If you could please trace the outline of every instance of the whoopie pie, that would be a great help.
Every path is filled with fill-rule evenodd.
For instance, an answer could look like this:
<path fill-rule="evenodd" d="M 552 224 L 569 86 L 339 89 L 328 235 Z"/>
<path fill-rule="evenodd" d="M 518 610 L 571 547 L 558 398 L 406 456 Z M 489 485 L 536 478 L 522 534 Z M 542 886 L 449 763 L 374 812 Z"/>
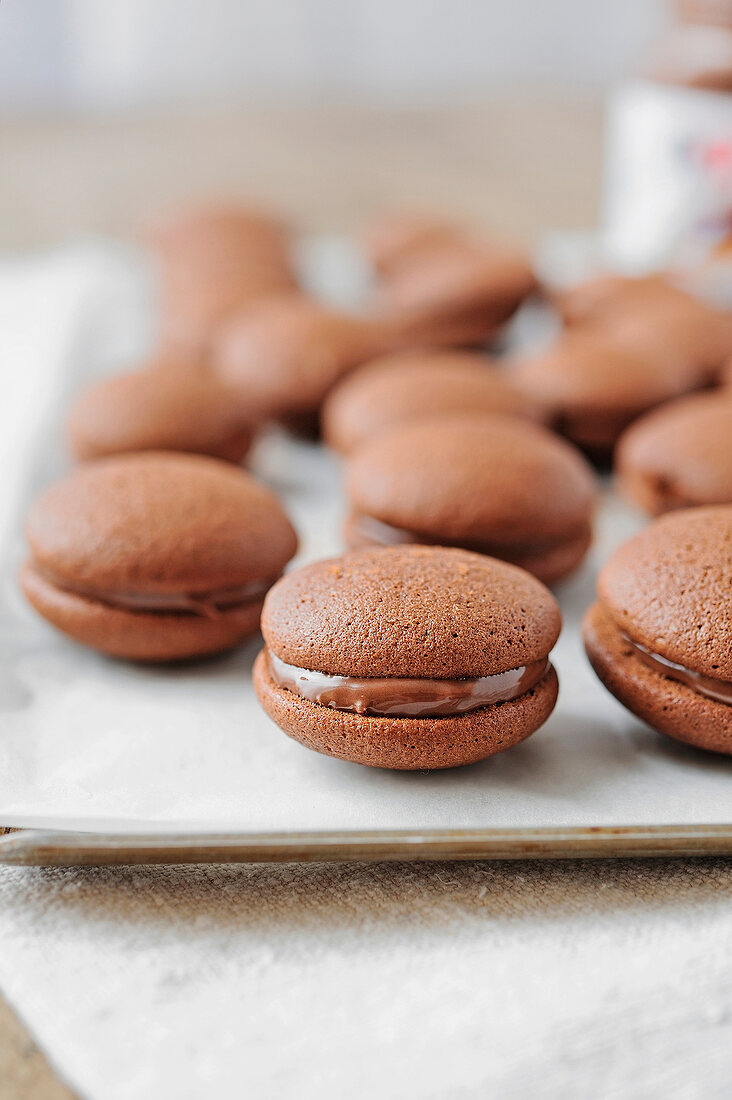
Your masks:
<path fill-rule="evenodd" d="M 379 289 L 381 306 L 385 317 L 391 321 L 395 346 L 479 346 L 489 341 L 536 288 L 536 278 L 528 257 L 520 250 L 460 235 L 452 238 L 441 238 L 408 250 L 400 262 L 393 262 Z"/>
<path fill-rule="evenodd" d="M 254 684 L 261 704 L 276 724 L 294 739 L 317 752 L 362 764 L 402 770 L 444 768 L 480 761 L 521 741 L 543 725 L 556 703 L 557 678 L 548 656 L 559 634 L 561 619 L 556 601 L 543 585 L 520 569 L 480 555 L 456 549 L 412 546 L 362 550 L 310 565 L 286 575 L 268 594 L 261 619 L 265 645 L 254 666 Z"/>
<path fill-rule="evenodd" d="M 679 509 L 660 518 L 617 550 L 601 571 L 597 587 L 598 601 L 589 609 L 584 622 L 585 646 L 592 665 L 603 684 L 624 706 L 655 729 L 688 744 L 723 753 L 732 753 L 732 505 Z"/>
<path fill-rule="evenodd" d="M 430 414 L 448 414 L 456 412 L 502 413 L 540 420 L 543 414 L 539 407 L 485 356 L 461 350 L 415 350 L 387 354 L 362 365 L 336 385 L 327 398 L 322 411 L 323 436 L 328 444 L 342 453 L 350 453 L 363 442 L 395 424 Z"/>
<path fill-rule="evenodd" d="M 555 584 L 579 566 L 591 544 L 597 480 L 587 462 L 575 448 L 543 427 L 515 417 L 472 414 L 456 414 L 415 419 L 386 430 L 367 442 L 350 456 L 346 469 L 346 488 L 351 512 L 346 523 L 346 540 L 350 546 L 418 543 L 457 546 L 496 557 L 527 569 L 546 584 Z"/>
<path fill-rule="evenodd" d="M 603 462 L 608 459 L 619 436 L 634 419 L 663 402 L 690 392 L 705 384 L 705 375 L 694 366 L 654 355 L 647 355 L 623 346 L 603 332 L 583 328 L 579 331 L 572 330 L 543 351 L 514 361 L 510 376 L 531 397 L 542 404 L 550 423 L 594 458 Z"/>
<path fill-rule="evenodd" d="M 205 655 L 229 648 L 257 631 L 263 598 L 296 550 L 296 534 L 275 496 L 238 468 L 210 457 L 150 452 L 101 459 L 78 466 L 68 477 L 47 489 L 33 505 L 26 528 L 31 554 L 22 571 L 22 586 L 27 599 L 50 623 L 74 639 L 110 655 L 144 661 L 164 661 Z"/>
<path fill-rule="evenodd" d="M 722 389 L 691 395 L 668 403 L 642 417 L 629 427 L 620 439 L 615 454 L 615 468 L 621 492 L 650 514 L 658 514 L 678 508 L 700 505 L 732 503 L 732 390 Z"/>
<path fill-rule="evenodd" d="M 201 366 L 175 362 L 156 362 L 144 368 L 99 381 L 83 392 L 72 409 L 69 421 L 69 435 L 72 451 L 78 460 L 87 460 L 120 453 L 155 450 L 178 451 L 208 455 L 237 463 L 243 459 L 250 447 L 257 413 L 243 399 Z"/>
<path fill-rule="evenodd" d="M 296 284 L 289 231 L 278 220 L 266 212 L 231 202 L 189 207 L 176 211 L 155 227 L 150 235 L 158 261 L 162 320 L 162 339 L 165 344 L 192 354 L 205 353 L 217 328 L 231 312 L 258 297 L 294 288 Z"/>
<path fill-rule="evenodd" d="M 289 425 L 311 427 L 316 424 L 321 404 L 331 388 L 345 373 L 365 360 L 378 354 L 387 346 L 388 334 L 382 324 L 337 310 L 299 294 L 283 294 L 263 299 L 232 315 L 221 329 L 215 342 L 212 360 L 214 371 L 222 382 L 239 393 L 242 399 L 263 410 L 269 418 Z"/>

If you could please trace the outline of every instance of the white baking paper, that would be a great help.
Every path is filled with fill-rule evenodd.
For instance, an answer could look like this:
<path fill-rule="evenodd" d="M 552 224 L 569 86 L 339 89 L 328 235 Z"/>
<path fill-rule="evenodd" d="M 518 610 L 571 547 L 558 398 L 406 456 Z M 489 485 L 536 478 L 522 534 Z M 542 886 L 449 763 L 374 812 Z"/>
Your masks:
<path fill-rule="evenodd" d="M 587 566 L 557 591 L 566 622 L 554 658 L 561 682 L 559 703 L 550 721 L 528 741 L 497 757 L 471 767 L 431 773 L 397 773 L 361 767 L 318 755 L 289 740 L 261 711 L 251 687 L 251 667 L 260 643 L 257 639 L 231 655 L 186 666 L 149 668 L 113 661 L 79 647 L 55 632 L 25 606 L 14 577 L 24 552 L 17 508 L 10 522 L 0 598 L 0 824 L 129 832 L 225 832 L 570 826 L 713 823 L 732 822 L 732 760 L 689 749 L 650 730 L 625 711 L 598 683 L 582 651 L 579 620 L 592 600 L 595 572 L 612 548 L 643 523 L 607 491 L 600 510 L 596 545 Z M 28 327 L 22 341 L 15 335 L 16 369 L 24 373 L 33 358 L 39 402 L 44 398 L 49 419 L 39 426 L 35 413 L 12 454 L 13 471 L 25 499 L 67 465 L 59 424 L 72 391 L 97 370 L 110 370 L 110 360 L 146 343 L 150 317 L 142 276 L 127 258 L 98 246 L 57 261 L 59 287 L 66 286 L 74 271 L 77 283 L 57 324 L 58 345 L 38 350 L 32 279 L 14 324 Z M 303 540 L 296 564 L 339 551 L 343 511 L 338 462 L 324 450 L 274 434 L 259 442 L 253 470 L 281 495 Z M 0 282 L 12 280 L 12 267 L 0 272 Z"/>

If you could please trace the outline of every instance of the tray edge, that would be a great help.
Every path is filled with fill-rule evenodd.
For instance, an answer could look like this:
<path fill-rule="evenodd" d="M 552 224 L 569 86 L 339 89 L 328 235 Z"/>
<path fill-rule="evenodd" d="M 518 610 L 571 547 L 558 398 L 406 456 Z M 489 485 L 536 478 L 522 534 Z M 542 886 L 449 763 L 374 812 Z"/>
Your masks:
<path fill-rule="evenodd" d="M 141 834 L 87 833 L 26 829 L 0 835 L 0 864 L 35 866 L 160 865 L 194 863 L 309 862 L 427 860 L 495 860 L 702 857 L 732 855 L 732 824 L 705 825 L 558 827 L 470 830 L 404 830 L 351 832 L 191 834 Z"/>

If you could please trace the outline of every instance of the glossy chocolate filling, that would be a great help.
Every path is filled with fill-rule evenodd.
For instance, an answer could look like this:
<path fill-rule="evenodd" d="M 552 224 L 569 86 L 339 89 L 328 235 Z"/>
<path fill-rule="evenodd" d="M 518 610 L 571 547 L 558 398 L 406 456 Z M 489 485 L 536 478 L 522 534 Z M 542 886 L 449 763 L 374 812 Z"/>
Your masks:
<path fill-rule="evenodd" d="M 72 594 L 97 601 L 114 608 L 149 613 L 177 613 L 192 614 L 211 619 L 219 618 L 225 612 L 261 601 L 277 578 L 250 582 L 239 586 L 198 593 L 144 593 L 129 591 L 101 591 L 85 586 L 72 584 L 55 576 L 47 571 L 37 571 L 56 587 Z"/>
<path fill-rule="evenodd" d="M 680 683 L 704 697 L 723 704 L 732 705 L 732 682 L 718 680 L 674 662 L 648 649 L 628 636 L 625 632 L 620 631 L 624 641 L 630 645 L 634 652 L 647 667 L 664 676 Z"/>
<path fill-rule="evenodd" d="M 417 678 L 361 678 L 323 673 L 287 664 L 267 649 L 267 658 L 271 676 L 277 685 L 309 701 L 327 707 L 360 715 L 403 717 L 439 717 L 459 715 L 515 699 L 535 687 L 545 675 L 550 666 L 547 658 L 505 672 L 478 678 L 455 679 Z"/>
<path fill-rule="evenodd" d="M 551 551 L 562 545 L 563 539 L 537 540 L 532 542 L 508 543 L 491 542 L 487 540 L 448 539 L 449 545 L 505 560 L 509 559 L 517 563 Z M 440 544 L 439 539 L 411 529 L 406 529 L 390 525 L 369 515 L 357 513 L 350 518 L 353 529 L 370 542 L 382 545 L 400 545 L 416 543 L 427 544 Z"/>

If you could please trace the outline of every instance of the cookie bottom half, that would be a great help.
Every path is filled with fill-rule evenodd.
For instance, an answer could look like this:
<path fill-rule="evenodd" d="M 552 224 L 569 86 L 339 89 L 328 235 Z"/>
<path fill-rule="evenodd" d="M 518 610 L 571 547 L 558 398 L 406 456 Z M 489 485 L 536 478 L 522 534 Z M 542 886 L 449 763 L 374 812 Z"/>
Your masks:
<path fill-rule="evenodd" d="M 633 649 L 602 605 L 596 602 L 586 613 L 583 625 L 585 647 L 592 667 L 606 688 L 631 712 L 657 730 L 689 745 L 720 753 L 732 754 L 732 706 L 704 697 L 689 687 L 650 668 Z"/>
<path fill-rule="evenodd" d="M 103 602 L 68 592 L 56 586 L 28 564 L 21 571 L 21 586 L 28 601 L 47 621 L 77 642 L 114 657 L 147 662 L 167 662 L 205 656 L 230 649 L 258 631 L 263 600 L 259 600 L 223 611 L 213 619 L 194 614 L 134 611 L 108 605 Z"/>
<path fill-rule="evenodd" d="M 271 676 L 264 651 L 257 658 L 254 668 L 254 686 L 263 709 L 283 731 L 303 745 L 320 753 L 368 766 L 402 770 L 441 769 L 474 763 L 505 750 L 527 738 L 547 720 L 555 706 L 558 690 L 557 675 L 552 665 L 537 686 L 517 699 L 456 716 L 424 718 L 378 717 L 337 710 L 309 701 L 277 685 Z"/>

